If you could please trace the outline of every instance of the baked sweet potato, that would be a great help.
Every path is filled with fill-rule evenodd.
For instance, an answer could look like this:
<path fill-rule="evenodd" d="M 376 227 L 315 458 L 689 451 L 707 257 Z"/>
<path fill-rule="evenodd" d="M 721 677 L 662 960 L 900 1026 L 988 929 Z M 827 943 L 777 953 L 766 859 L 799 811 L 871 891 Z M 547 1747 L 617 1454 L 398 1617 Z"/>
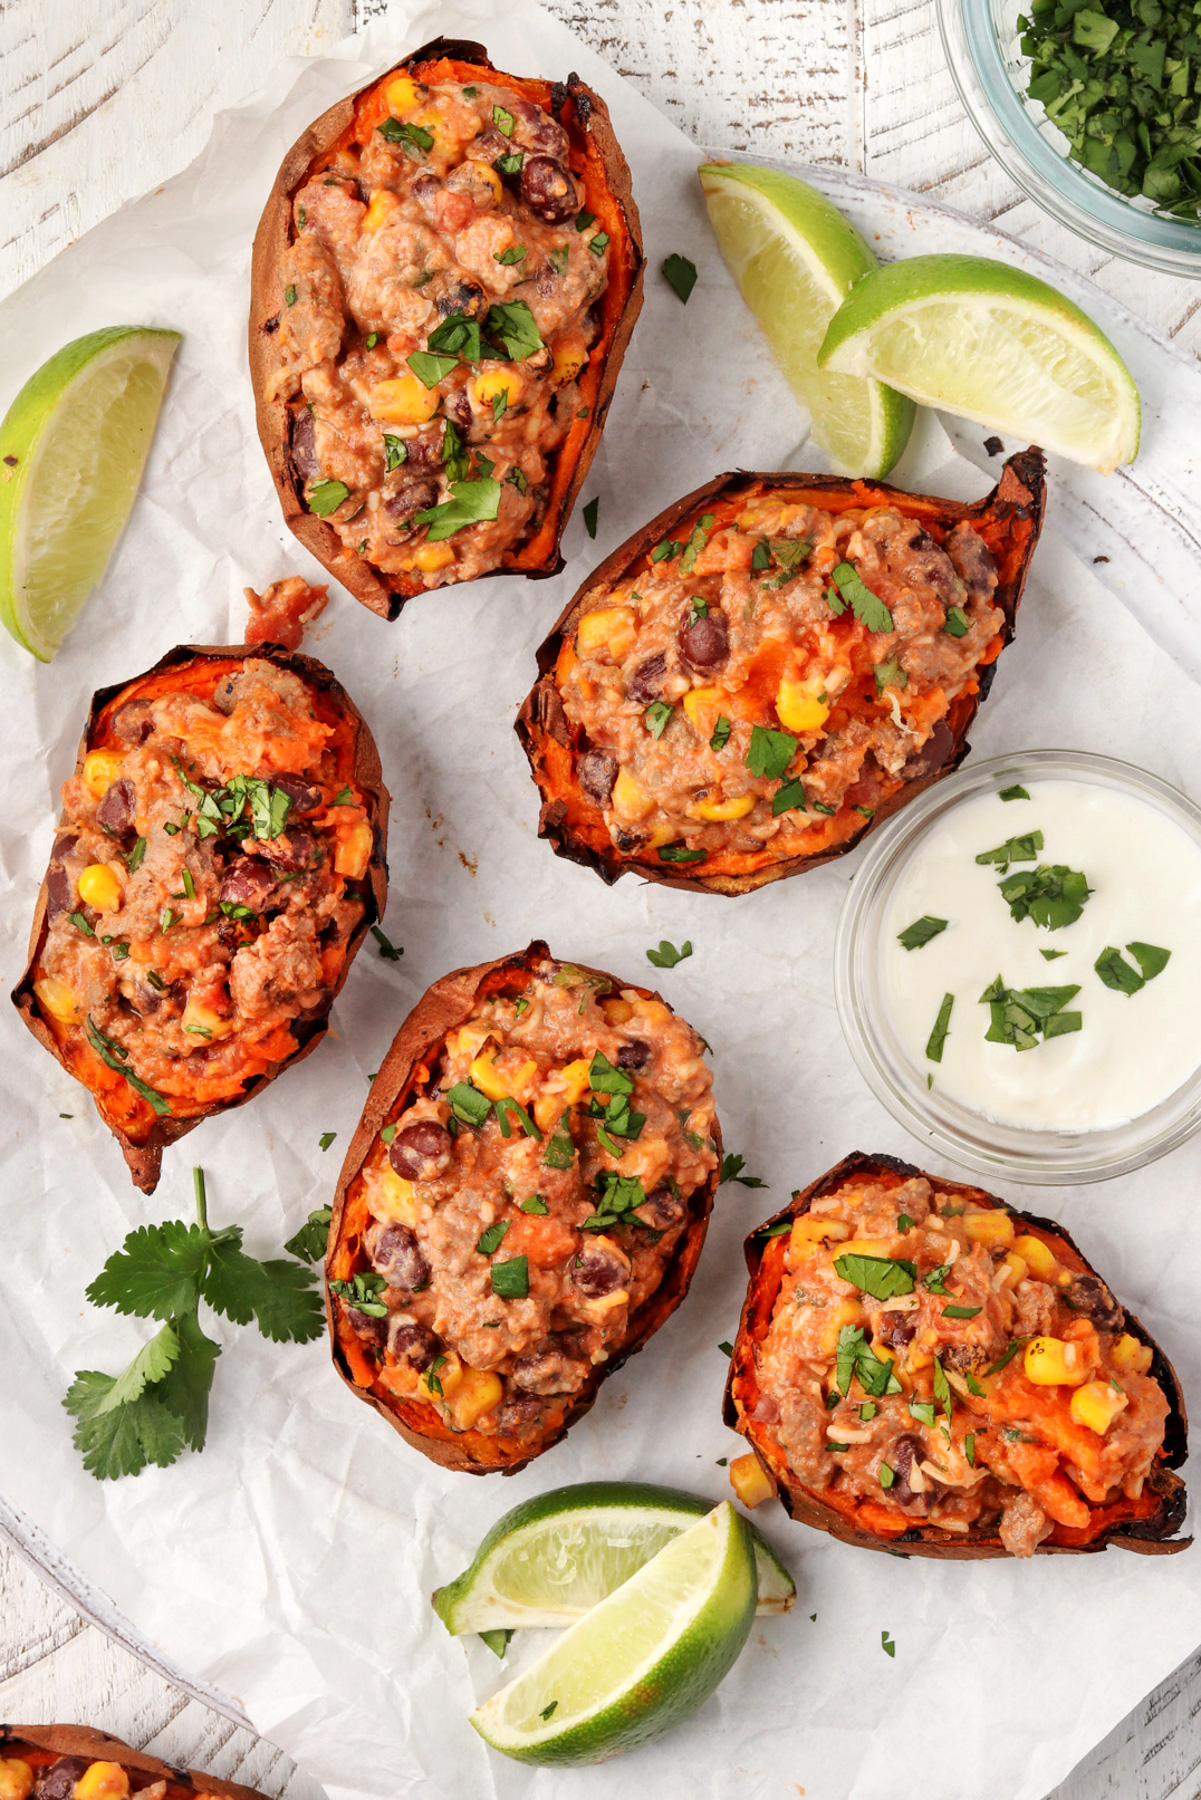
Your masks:
<path fill-rule="evenodd" d="M 534 941 L 526 951 L 446 975 L 429 989 L 401 1027 L 378 1073 L 342 1169 L 332 1212 L 326 1270 L 332 1352 L 341 1377 L 415 1448 L 445 1467 L 475 1473 L 514 1472 L 551 1446 L 592 1406 L 602 1380 L 645 1344 L 684 1299 L 703 1244 L 720 1168 L 721 1142 L 700 1038 L 654 994 L 587 967 L 552 960 L 544 943 Z"/>
<path fill-rule="evenodd" d="M 907 801 L 958 766 L 968 752 L 967 733 L 1008 643 L 1044 512 L 1043 456 L 1032 448 L 1011 458 L 991 495 L 971 504 L 907 494 L 883 483 L 790 473 L 724 473 L 667 509 L 610 555 L 584 583 L 538 652 L 539 679 L 520 710 L 516 728 L 542 796 L 539 829 L 558 854 L 592 868 L 609 884 L 631 869 L 654 882 L 724 894 L 741 894 L 842 855 Z"/>
<path fill-rule="evenodd" d="M 151 1193 L 159 1178 L 162 1150 L 210 1115 L 242 1103 L 316 1047 L 358 947 L 385 907 L 388 798 L 371 732 L 341 686 L 320 662 L 274 646 L 177 646 L 145 674 L 95 693 L 72 778 L 63 786 L 64 815 L 34 913 L 28 965 L 12 999 L 34 1035 L 92 1094 L 102 1118 L 117 1137 L 136 1185 Z"/>
<path fill-rule="evenodd" d="M 1179 1383 L 1165 1355 L 1095 1273 L 1061 1226 L 1010 1207 L 978 1188 L 932 1176 L 892 1157 L 856 1153 L 819 1178 L 745 1241 L 750 1279 L 725 1391 L 725 1421 L 743 1434 L 791 1517 L 864 1548 L 955 1559 L 1101 1550 L 1111 1543 L 1151 1555 L 1184 1549 L 1185 1484 L 1172 1472 L 1187 1456 L 1187 1417 Z"/>
<path fill-rule="evenodd" d="M 175 1767 L 147 1753 L 136 1750 L 116 1736 L 91 1727 L 76 1725 L 0 1726 L 0 1791 L 7 1800 L 120 1800 L 124 1794 L 147 1794 L 147 1800 L 189 1800 L 210 1795 L 215 1800 L 264 1800 L 259 1791 L 193 1770 Z"/>
<path fill-rule="evenodd" d="M 630 176 L 602 100 L 573 74 L 563 83 L 501 73 L 478 43 L 438 38 L 321 116 L 287 153 L 254 239 L 249 345 L 259 433 L 290 530 L 370 610 L 391 619 L 414 594 L 491 572 L 551 576 L 562 567 L 559 540 L 597 446 L 641 300 L 642 247 Z"/>

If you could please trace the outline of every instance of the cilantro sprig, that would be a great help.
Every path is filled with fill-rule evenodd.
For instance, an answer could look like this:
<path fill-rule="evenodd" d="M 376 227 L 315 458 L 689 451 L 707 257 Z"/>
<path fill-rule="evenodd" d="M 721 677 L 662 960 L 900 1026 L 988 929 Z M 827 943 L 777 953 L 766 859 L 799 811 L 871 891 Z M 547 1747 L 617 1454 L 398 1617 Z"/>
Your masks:
<path fill-rule="evenodd" d="M 176 1219 L 132 1231 L 86 1291 L 91 1303 L 129 1315 L 160 1320 L 160 1328 L 117 1377 L 93 1370 L 78 1370 L 62 1404 L 76 1420 L 73 1439 L 87 1470 L 101 1480 L 139 1474 L 147 1465 L 169 1466 L 188 1448 L 199 1452 L 207 1439 L 210 1394 L 220 1346 L 200 1325 L 200 1302 L 237 1324 L 253 1323 L 272 1342 L 307 1342 L 321 1335 L 324 1320 L 312 1270 L 297 1261 L 253 1259 L 242 1248 L 242 1227 L 234 1225 L 217 1230 L 209 1226 L 203 1171 L 195 1168 L 196 1223 Z"/>

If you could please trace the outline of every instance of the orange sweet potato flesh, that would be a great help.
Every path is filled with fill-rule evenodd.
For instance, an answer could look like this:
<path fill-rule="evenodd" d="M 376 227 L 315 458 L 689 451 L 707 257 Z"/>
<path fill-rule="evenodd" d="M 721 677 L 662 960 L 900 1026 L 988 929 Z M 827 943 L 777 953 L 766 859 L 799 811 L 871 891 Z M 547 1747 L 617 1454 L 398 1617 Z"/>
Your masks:
<path fill-rule="evenodd" d="M 747 1238 L 744 1247 L 750 1278 L 731 1361 L 724 1402 L 725 1422 L 744 1435 L 791 1517 L 862 1548 L 965 1561 L 1007 1555 L 993 1524 L 973 1525 L 967 1536 L 912 1522 L 899 1507 L 805 1487 L 793 1474 L 768 1425 L 753 1416 L 761 1399 L 753 1347 L 766 1336 L 782 1281 L 787 1235 L 765 1236 L 771 1226 L 807 1214 L 812 1202 L 854 1180 L 897 1186 L 926 1172 L 886 1155 L 853 1153 L 817 1180 Z M 1088 1527 L 1056 1526 L 1036 1554 L 1096 1552 L 1112 1544 L 1146 1554 L 1169 1554 L 1187 1548 L 1192 1539 L 1173 1537 L 1183 1523 L 1186 1509 L 1185 1485 L 1173 1471 L 1187 1458 L 1187 1415 L 1179 1381 L 1166 1356 L 1133 1315 L 1125 1308 L 1123 1329 L 1153 1349 L 1151 1373 L 1170 1403 L 1164 1443 L 1139 1498 L 1091 1507 Z M 1062 1226 L 1009 1206 L 977 1187 L 929 1175 L 937 1191 L 971 1202 L 972 1206 L 1007 1210 L 1020 1231 L 1044 1240 L 1063 1267 L 1078 1273 L 1096 1273 Z"/>
<path fill-rule="evenodd" d="M 161 1780 L 166 1783 L 166 1800 L 196 1800 L 196 1796 L 213 1796 L 215 1800 L 265 1800 L 259 1791 L 194 1770 L 175 1767 L 150 1754 L 134 1749 L 118 1737 L 92 1727 L 68 1724 L 45 1725 L 0 1725 L 0 1759 L 18 1758 L 29 1764 L 35 1774 L 61 1757 L 78 1757 L 88 1762 L 100 1761 L 118 1764 L 128 1773 L 133 1795 Z"/>
<path fill-rule="evenodd" d="M 957 768 L 969 752 L 967 734 L 992 681 L 997 657 L 1012 638 L 1029 564 L 1041 530 L 1045 499 L 1044 459 L 1033 447 L 1008 459 L 997 487 L 983 499 L 969 504 L 902 492 L 886 483 L 793 473 L 725 472 L 672 505 L 616 549 L 585 581 L 537 652 L 539 679 L 520 709 L 515 727 L 542 796 L 538 830 L 560 856 L 591 867 L 610 885 L 630 870 L 650 881 L 687 890 L 738 895 L 842 856 L 915 796 Z M 715 514 L 715 531 L 730 523 L 749 501 L 770 492 L 832 513 L 886 505 L 919 522 L 939 544 L 956 524 L 967 522 L 983 538 L 997 565 L 999 581 L 994 600 L 1005 616 L 978 680 L 953 702 L 945 720 L 953 742 L 939 763 L 905 779 L 897 778 L 867 822 L 849 808 L 811 828 L 812 849 L 783 858 L 768 845 L 757 854 L 712 853 L 702 865 L 663 864 L 652 848 L 624 856 L 611 841 L 602 810 L 581 790 L 576 772 L 583 734 L 565 716 L 555 676 L 561 657 L 570 654 L 579 616 L 595 603 L 595 592 L 649 569 L 651 550 L 666 538 L 685 540 L 702 514 Z"/>
<path fill-rule="evenodd" d="M 599 443 L 622 362 L 642 304 L 643 255 L 640 223 L 628 168 L 602 98 L 572 75 L 563 83 L 498 72 L 478 42 L 437 38 L 316 119 L 289 150 L 275 180 L 256 233 L 252 265 L 249 354 L 258 430 L 288 527 L 325 568 L 363 604 L 383 618 L 394 619 L 408 599 L 426 591 L 418 576 L 385 574 L 343 544 L 335 529 L 307 509 L 291 456 L 291 417 L 288 401 L 265 398 L 274 363 L 272 336 L 278 324 L 281 262 L 293 235 L 292 199 L 313 172 L 325 165 L 340 145 L 359 140 L 387 114 L 382 88 L 402 72 L 422 82 L 496 80 L 553 115 L 569 135 L 571 168 L 584 188 L 586 205 L 610 239 L 610 280 L 601 302 L 601 326 L 578 384 L 587 416 L 575 419 L 564 443 L 549 457 L 549 498 L 537 532 L 508 551 L 495 574 L 512 573 L 538 578 L 556 575 L 563 567 L 559 541 Z"/>
<path fill-rule="evenodd" d="M 364 720 L 332 673 L 315 659 L 271 645 L 177 646 L 143 675 L 95 692 L 74 768 L 78 775 L 90 750 L 112 746 L 111 718 L 123 702 L 183 690 L 211 694 L 220 678 L 249 659 L 265 661 L 299 676 L 314 694 L 317 712 L 335 730 L 332 740 L 341 774 L 359 790 L 373 826 L 373 849 L 367 873 L 357 887 L 365 904 L 364 916 L 350 938 L 338 978 L 316 1014 L 295 1021 L 279 1046 L 279 1057 L 249 1079 L 236 1097 L 174 1103 L 175 1115 L 160 1117 L 128 1084 L 97 1057 L 79 1026 L 67 1026 L 43 1014 L 33 990 L 48 929 L 48 883 L 44 878 L 35 907 L 26 969 L 11 998 L 31 1032 L 65 1069 L 89 1089 L 102 1118 L 120 1144 L 135 1185 L 150 1194 L 161 1176 L 162 1151 L 207 1118 L 251 1099 L 287 1067 L 309 1055 L 325 1035 L 329 1010 L 372 923 L 384 915 L 387 893 L 386 840 L 389 801 L 374 740 Z"/>
<path fill-rule="evenodd" d="M 340 1305 L 335 1307 L 328 1288 L 329 1279 L 346 1280 L 368 1265 L 360 1243 L 370 1217 L 355 1183 L 382 1127 L 401 1116 L 417 1089 L 427 1081 L 440 1048 L 450 1031 L 469 1017 L 478 999 L 513 986 L 524 987 L 530 969 L 550 954 L 545 943 L 535 939 L 524 952 L 448 973 L 429 988 L 400 1028 L 378 1072 L 340 1174 L 333 1206 L 325 1267 L 327 1315 L 334 1366 L 353 1393 L 373 1407 L 412 1446 L 443 1467 L 474 1474 L 515 1473 L 554 1444 L 592 1407 L 602 1382 L 645 1345 L 684 1300 L 702 1250 L 718 1182 L 722 1152 L 720 1129 L 715 1118 L 711 1130 L 717 1163 L 708 1180 L 690 1196 L 688 1220 L 660 1286 L 630 1316 L 628 1336 L 619 1353 L 597 1367 L 579 1393 L 562 1396 L 535 1451 L 528 1442 L 473 1430 L 453 1432 L 431 1405 L 396 1395 L 380 1378 L 376 1364 L 364 1352 Z M 582 973 L 662 1001 L 661 995 L 575 962 Z"/>

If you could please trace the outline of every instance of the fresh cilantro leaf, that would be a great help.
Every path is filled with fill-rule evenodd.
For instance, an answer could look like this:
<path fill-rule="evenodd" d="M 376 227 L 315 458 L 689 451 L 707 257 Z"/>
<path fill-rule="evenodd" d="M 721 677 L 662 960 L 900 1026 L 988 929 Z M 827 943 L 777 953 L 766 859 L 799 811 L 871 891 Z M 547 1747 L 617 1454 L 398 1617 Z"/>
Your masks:
<path fill-rule="evenodd" d="M 951 1388 L 939 1358 L 935 1357 L 933 1361 L 932 1377 L 935 1400 L 942 1409 L 949 1423 L 952 1415 L 953 1401 Z"/>
<path fill-rule="evenodd" d="M 569 263 L 570 253 L 568 246 L 564 245 L 550 248 L 547 253 L 549 263 L 556 274 L 563 275 L 566 271 Z"/>
<path fill-rule="evenodd" d="M 319 1147 L 323 1152 L 327 1150 L 336 1139 L 337 1133 L 332 1131 L 328 1131 L 321 1134 L 319 1140 Z"/>
<path fill-rule="evenodd" d="M 508 1138 L 511 1134 L 510 1114 L 514 1115 L 526 1136 L 542 1141 L 542 1134 L 526 1110 L 513 1097 L 502 1097 L 493 1103 L 496 1116 L 503 1137 Z"/>
<path fill-rule="evenodd" d="M 883 1630 L 881 1634 L 882 1647 L 889 1656 L 895 1658 L 895 1642 L 891 1637 L 887 1630 Z"/>
<path fill-rule="evenodd" d="M 599 496 L 595 496 L 582 507 L 582 515 L 589 537 L 594 540 L 596 536 L 599 502 Z"/>
<path fill-rule="evenodd" d="M 116 1384 L 114 1378 L 93 1370 L 78 1372 L 62 1403 L 77 1421 L 72 1440 L 82 1456 L 85 1470 L 102 1480 L 140 1473 L 149 1462 L 164 1468 L 176 1460 L 186 1444 L 182 1422 L 163 1405 L 152 1390 L 130 1404 L 104 1409 L 104 1404 Z"/>
<path fill-rule="evenodd" d="M 700 849 L 690 849 L 685 845 L 678 842 L 659 847 L 658 854 L 660 861 L 671 863 L 698 863 L 707 860 L 707 852 Z"/>
<path fill-rule="evenodd" d="M 543 340 L 529 305 L 523 300 L 503 302 L 493 302 L 483 322 L 483 334 L 495 343 L 501 345 L 509 357 L 516 361 L 524 360 L 543 349 Z"/>
<path fill-rule="evenodd" d="M 506 137 L 511 138 L 515 123 L 514 115 L 509 111 L 498 104 L 494 104 L 492 110 L 492 120 L 497 129 Z"/>
<path fill-rule="evenodd" d="M 328 1227 L 332 1214 L 328 1206 L 311 1211 L 305 1223 L 295 1235 L 286 1242 L 284 1248 L 290 1254 L 307 1262 L 315 1262 L 324 1256 L 327 1247 Z"/>
<path fill-rule="evenodd" d="M 807 799 L 803 782 L 799 779 L 794 779 L 781 785 L 772 798 L 772 816 L 778 816 L 787 811 L 796 809 L 804 811 L 807 807 Z"/>
<path fill-rule="evenodd" d="M 698 277 L 698 273 L 695 265 L 690 259 L 678 253 L 670 253 L 661 264 L 661 273 L 683 304 L 687 304 Z"/>
<path fill-rule="evenodd" d="M 360 1272 L 353 1275 L 350 1281 L 335 1279 L 329 1282 L 330 1291 L 339 1297 L 350 1307 L 368 1316 L 386 1318 L 389 1310 L 386 1304 L 380 1297 L 386 1286 L 383 1276 L 373 1272 Z M 446 1359 L 442 1357 L 432 1366 L 436 1368 Z M 437 1391 L 441 1392 L 440 1384 Z"/>
<path fill-rule="evenodd" d="M 594 235 L 588 242 L 588 248 L 591 253 L 598 258 L 602 256 L 610 241 L 608 234 L 601 232 Z"/>
<path fill-rule="evenodd" d="M 195 1303 L 209 1247 L 210 1233 L 198 1225 L 169 1219 L 159 1226 L 141 1226 L 127 1236 L 120 1252 L 113 1253 L 85 1293 L 94 1305 L 111 1307 L 121 1313 L 166 1320 L 189 1309 Z"/>
<path fill-rule="evenodd" d="M 895 1479 L 895 1472 L 887 1463 L 881 1462 L 879 1466 L 878 1476 L 880 1487 L 886 1491 L 894 1485 Z"/>
<path fill-rule="evenodd" d="M 511 1221 L 502 1218 L 486 1228 L 479 1238 L 476 1245 L 477 1252 L 490 1257 L 499 1246 L 510 1226 Z"/>
<path fill-rule="evenodd" d="M 919 1422 L 932 1428 L 936 1418 L 936 1409 L 933 1401 L 919 1400 L 909 1400 L 908 1405 L 908 1410 L 911 1416 Z"/>
<path fill-rule="evenodd" d="M 570 1128 L 570 1115 L 568 1111 L 564 1111 L 546 1144 L 543 1160 L 546 1165 L 560 1170 L 571 1169 L 575 1154 L 575 1147 Z"/>
<path fill-rule="evenodd" d="M 902 1213 L 897 1216 L 897 1230 L 902 1235 L 906 1235 L 910 1230 L 914 1228 L 915 1222 L 909 1215 Z"/>
<path fill-rule="evenodd" d="M 529 1292 L 528 1259 L 526 1254 L 497 1263 L 493 1262 L 490 1267 L 490 1283 L 493 1294 L 500 1298 L 511 1299 L 527 1298 Z"/>
<path fill-rule="evenodd" d="M 486 477 L 478 480 L 457 480 L 450 483 L 452 499 L 416 514 L 413 523 L 428 525 L 427 538 L 429 542 L 439 542 L 474 523 L 495 520 L 498 516 L 501 492 L 500 483 Z"/>
<path fill-rule="evenodd" d="M 240 1249 L 240 1229 L 235 1238 L 213 1242 L 201 1293 L 209 1305 L 238 1324 L 254 1320 L 262 1334 L 273 1341 L 310 1341 L 323 1333 L 321 1300 L 313 1288 L 313 1270 L 296 1261 L 272 1260 L 260 1262 Z"/>
<path fill-rule="evenodd" d="M 723 1157 L 719 1174 L 719 1186 L 731 1180 L 749 1188 L 767 1188 L 769 1184 L 757 1177 L 743 1175 L 741 1172 L 745 1166 L 745 1157 L 736 1153 L 729 1153 Z M 783 1229 L 790 1229 L 790 1224 L 786 1224 Z"/>
<path fill-rule="evenodd" d="M 943 1308 L 942 1316 L 951 1319 L 969 1319 L 978 1315 L 982 1308 L 978 1306 L 970 1307 L 951 1305 Z"/>
<path fill-rule="evenodd" d="M 712 751 L 719 752 L 724 748 L 730 737 L 732 729 L 731 721 L 723 715 L 718 718 L 709 746 Z"/>
<path fill-rule="evenodd" d="M 674 967 L 681 961 L 691 956 L 693 952 L 691 942 L 686 939 L 678 950 L 669 940 L 661 940 L 658 950 L 648 949 L 646 953 L 648 959 L 654 966 L 669 969 Z"/>
<path fill-rule="evenodd" d="M 470 1082 L 458 1082 L 445 1092 L 444 1096 L 451 1108 L 454 1117 L 463 1123 L 477 1129 L 481 1129 L 492 1111 L 492 1102 Z"/>
<path fill-rule="evenodd" d="M 430 332 L 427 339 L 428 350 L 446 355 L 459 357 L 476 364 L 481 358 L 480 326 L 478 320 L 461 313 L 452 313 Z"/>
<path fill-rule="evenodd" d="M 543 1216 L 548 1214 L 549 1210 L 543 1197 L 539 1194 L 534 1194 L 519 1204 L 519 1211 L 526 1214 Z"/>
<path fill-rule="evenodd" d="M 756 725 L 752 729 L 750 746 L 744 762 L 752 774 L 771 780 L 782 779 L 798 747 L 799 740 L 788 733 Z"/>
<path fill-rule="evenodd" d="M 715 523 L 715 514 L 708 513 L 701 516 L 692 530 L 683 548 L 680 566 L 680 573 L 686 575 L 691 573 L 700 554 L 707 544 L 711 530 Z"/>
<path fill-rule="evenodd" d="M 526 246 L 515 244 L 500 253 L 494 253 L 493 260 L 503 266 L 512 266 L 520 263 L 525 259 L 527 252 Z"/>
<path fill-rule="evenodd" d="M 126 860 L 128 872 L 132 874 L 140 867 L 145 855 L 148 841 L 143 837 L 139 836 L 136 841 Z"/>
<path fill-rule="evenodd" d="M 308 505 L 310 512 L 321 518 L 328 517 L 340 507 L 350 496 L 350 488 L 344 483 L 337 480 L 321 480 L 311 486 L 308 493 Z"/>
<path fill-rule="evenodd" d="M 980 1003 L 990 1006 L 990 1025 L 985 1035 L 986 1041 L 1008 1044 L 1020 1052 L 1037 1046 L 1040 1033 L 1045 1040 L 1082 1029 L 1082 1014 L 1064 1011 L 1067 1002 L 1080 991 L 1079 984 L 1049 988 L 1008 989 L 999 975 L 980 997 Z"/>
<path fill-rule="evenodd" d="M 845 561 L 838 564 L 832 572 L 832 582 L 843 605 L 834 610 L 841 612 L 849 604 L 855 617 L 872 632 L 887 633 L 894 629 L 891 612 L 875 593 L 865 585 L 852 564 Z"/>
<path fill-rule="evenodd" d="M 917 1265 L 907 1260 L 848 1253 L 835 1259 L 834 1268 L 839 1277 L 861 1291 L 882 1300 L 914 1292 Z"/>
<path fill-rule="evenodd" d="M 1166 966 L 1171 956 L 1171 951 L 1139 941 L 1130 941 L 1125 946 L 1139 964 L 1144 981 L 1149 981 L 1158 975 Z"/>
<path fill-rule="evenodd" d="M 503 1659 L 513 1634 L 514 1628 L 493 1628 L 479 1631 L 478 1635 L 480 1639 L 498 1658 Z"/>
<path fill-rule="evenodd" d="M 422 152 L 427 152 L 433 147 L 434 139 L 431 133 L 418 125 L 389 117 L 375 128 L 390 143 L 403 146 L 410 145 Z"/>
<path fill-rule="evenodd" d="M 1022 799 L 1029 800 L 1030 796 L 1027 790 L 1019 784 L 1014 784 L 999 791 L 999 800 L 1006 802 Z"/>
<path fill-rule="evenodd" d="M 1001 1371 L 1025 1346 L 1030 1339 L 1024 1336 L 1012 1340 L 1003 1354 L 984 1373 L 985 1379 Z"/>
<path fill-rule="evenodd" d="M 732 1357 L 733 1346 L 730 1342 L 722 1340 L 717 1346 L 719 1350 L 728 1358 Z"/>
<path fill-rule="evenodd" d="M 408 366 L 427 390 L 431 391 L 458 366 L 458 356 L 420 351 L 414 351 L 406 359 Z"/>
<path fill-rule="evenodd" d="M 1012 837 L 993 849 L 979 854 L 974 858 L 977 864 L 997 863 L 1005 871 L 1011 863 L 1036 862 L 1044 843 L 1042 831 L 1036 830 L 1032 832 Z"/>
<path fill-rule="evenodd" d="M 393 945 L 382 930 L 377 924 L 373 924 L 370 929 L 379 946 L 379 953 L 382 958 L 392 961 L 399 961 L 404 950 Z"/>
<path fill-rule="evenodd" d="M 897 661 L 890 661 L 875 666 L 874 673 L 878 698 L 882 698 L 886 689 L 891 686 L 903 691 L 907 686 L 909 676 Z"/>
<path fill-rule="evenodd" d="M 136 1076 L 128 1065 L 129 1053 L 121 1044 L 101 1031 L 89 1013 L 85 1027 L 86 1035 L 93 1050 L 108 1067 L 121 1075 L 130 1087 L 150 1104 L 157 1117 L 170 1116 L 172 1107 L 167 1099 Z"/>
<path fill-rule="evenodd" d="M 648 729 L 654 739 L 659 740 L 672 716 L 674 709 L 673 704 L 662 699 L 651 703 L 644 712 Z"/>
<path fill-rule="evenodd" d="M 1146 984 L 1143 975 L 1123 957 L 1116 947 L 1108 946 L 1099 955 L 1094 964 L 1094 969 L 1104 985 L 1114 991 L 1123 993 L 1129 997 L 1141 990 Z"/>
<path fill-rule="evenodd" d="M 924 915 L 897 935 L 899 943 L 908 951 L 923 947 L 943 931 L 947 929 L 948 921 L 928 915 Z"/>
<path fill-rule="evenodd" d="M 180 1348 L 178 1356 L 155 1390 L 155 1396 L 181 1424 L 186 1445 L 196 1451 L 203 1449 L 207 1432 L 210 1396 L 217 1358 L 221 1353 L 221 1347 L 207 1336 L 200 1327 L 197 1310 L 194 1306 L 174 1320 Z"/>
<path fill-rule="evenodd" d="M 975 1467 L 975 1433 L 969 1432 L 965 1434 L 964 1447 L 965 1457 L 971 1467 Z"/>
<path fill-rule="evenodd" d="M 949 1023 L 953 1008 L 955 997 L 953 993 L 945 993 L 933 1028 L 926 1046 L 926 1057 L 933 1062 L 941 1062 L 946 1040 L 949 1033 Z"/>
<path fill-rule="evenodd" d="M 407 447 L 404 440 L 394 434 L 384 433 L 383 440 L 385 455 L 385 467 L 387 472 L 391 472 L 403 464 L 407 459 Z"/>
<path fill-rule="evenodd" d="M 952 637 L 959 638 L 965 636 L 970 629 L 970 621 L 965 611 L 960 606 L 952 606 L 947 609 L 943 630 Z"/>
<path fill-rule="evenodd" d="M 1062 928 L 1078 920 L 1092 891 L 1084 875 L 1065 866 L 1040 864 L 1035 870 L 1019 870 L 1006 876 L 998 885 L 1001 896 L 1009 906 L 1011 915 L 1018 922 L 1030 916 L 1036 925 L 1049 930 Z"/>
<path fill-rule="evenodd" d="M 1040 948 L 1040 954 L 1045 960 L 1049 961 L 1057 959 L 1067 955 L 1066 951 L 1055 949 Z"/>
<path fill-rule="evenodd" d="M 844 1396 L 848 1394 L 852 1379 L 857 1378 L 866 1392 L 877 1398 L 902 1391 L 890 1361 L 878 1359 L 867 1344 L 863 1329 L 844 1324 L 840 1330 L 836 1348 L 836 1385 Z"/>

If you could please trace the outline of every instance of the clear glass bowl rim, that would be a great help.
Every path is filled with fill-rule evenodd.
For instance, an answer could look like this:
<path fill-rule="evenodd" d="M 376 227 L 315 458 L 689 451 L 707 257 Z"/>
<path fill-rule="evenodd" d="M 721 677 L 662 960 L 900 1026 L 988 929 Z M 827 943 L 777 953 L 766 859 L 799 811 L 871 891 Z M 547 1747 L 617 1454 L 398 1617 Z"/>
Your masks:
<path fill-rule="evenodd" d="M 1006 71 L 997 32 L 996 11 L 1001 3 L 1020 11 L 1020 0 L 936 0 L 939 30 L 952 79 L 972 123 L 989 151 L 1032 200 L 1075 233 L 1117 256 L 1177 276 L 1201 280 L 1201 225 L 1195 226 L 1140 208 L 1079 167 L 1042 135 L 1024 97 L 1015 88 Z"/>
<path fill-rule="evenodd" d="M 1118 759 L 1080 751 L 1043 749 L 994 757 L 944 779 L 915 799 L 870 839 L 863 862 L 853 876 L 838 919 L 834 951 L 834 988 L 838 1016 L 851 1057 L 873 1095 L 914 1137 L 970 1170 L 1036 1186 L 1099 1182 L 1137 1170 L 1182 1144 L 1201 1127 L 1201 1066 L 1174 1094 L 1137 1119 L 1086 1133 L 1026 1131 L 982 1119 L 952 1101 L 932 1099 L 919 1072 L 898 1054 L 887 1054 L 890 1036 L 881 993 L 864 972 L 880 934 L 871 928 L 881 920 L 894 881 L 915 842 L 948 810 L 976 794 L 1028 779 L 1074 778 L 1115 788 L 1159 806 L 1201 846 L 1201 808 L 1162 778 Z"/>

